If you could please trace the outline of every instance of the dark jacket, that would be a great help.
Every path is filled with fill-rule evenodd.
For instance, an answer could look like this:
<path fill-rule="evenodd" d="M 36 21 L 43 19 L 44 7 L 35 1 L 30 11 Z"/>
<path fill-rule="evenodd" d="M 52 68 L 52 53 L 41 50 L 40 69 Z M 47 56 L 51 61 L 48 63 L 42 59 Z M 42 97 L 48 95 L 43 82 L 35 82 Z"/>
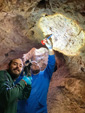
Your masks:
<path fill-rule="evenodd" d="M 7 71 L 0 71 L 0 113 L 16 113 L 17 111 L 17 100 L 20 99 L 27 99 L 29 97 L 31 89 L 31 86 L 26 86 L 24 82 L 24 81 L 21 80 L 17 85 L 14 85 L 14 82 L 11 77 Z"/>

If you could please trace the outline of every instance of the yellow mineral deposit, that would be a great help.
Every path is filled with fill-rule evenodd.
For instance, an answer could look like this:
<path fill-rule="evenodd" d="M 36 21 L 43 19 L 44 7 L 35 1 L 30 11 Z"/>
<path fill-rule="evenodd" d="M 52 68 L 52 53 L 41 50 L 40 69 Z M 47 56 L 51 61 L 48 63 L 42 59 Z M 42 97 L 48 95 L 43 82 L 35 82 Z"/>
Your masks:
<path fill-rule="evenodd" d="M 77 24 L 77 22 L 69 18 L 68 18 L 61 14 L 55 14 L 53 15 L 45 16 L 41 17 L 37 25 L 37 26 L 44 37 L 49 34 L 53 34 L 51 38 L 53 43 L 53 47 L 55 51 L 56 50 L 68 56 L 72 56 L 77 55 L 80 53 L 80 49 L 85 45 L 85 31 L 83 31 L 81 27 Z"/>

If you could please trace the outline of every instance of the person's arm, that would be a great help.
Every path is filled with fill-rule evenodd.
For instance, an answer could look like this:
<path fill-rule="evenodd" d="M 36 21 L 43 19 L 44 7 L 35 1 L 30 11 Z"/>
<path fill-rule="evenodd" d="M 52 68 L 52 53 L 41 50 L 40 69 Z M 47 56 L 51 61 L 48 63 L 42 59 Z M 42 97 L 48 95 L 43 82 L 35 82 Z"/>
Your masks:
<path fill-rule="evenodd" d="M 45 44 L 48 49 L 49 53 L 48 58 L 48 63 L 46 69 L 45 68 L 46 75 L 48 75 L 51 80 L 51 77 L 54 71 L 56 61 L 55 63 L 55 56 L 52 45 L 51 40 L 50 42 L 49 38 Z"/>
<path fill-rule="evenodd" d="M 48 49 L 49 51 L 49 55 L 54 55 L 54 53 L 53 49 Z"/>
<path fill-rule="evenodd" d="M 49 51 L 49 55 L 54 55 L 54 53 L 51 41 L 48 39 L 46 39 L 45 42 L 45 44 Z"/>
<path fill-rule="evenodd" d="M 27 85 L 24 89 L 21 94 L 18 98 L 18 100 L 21 100 L 29 98 L 31 89 L 31 85 Z M 28 94 L 28 92 L 29 92 L 29 93 Z"/>
<path fill-rule="evenodd" d="M 25 82 L 26 85 L 24 89 L 18 99 L 20 100 L 25 99 L 26 99 L 30 96 L 31 86 L 31 82 L 32 78 L 31 77 L 23 76 L 23 78 L 21 80 Z M 29 92 L 29 93 L 28 94 L 28 92 Z"/>
<path fill-rule="evenodd" d="M 17 101 L 15 100 L 22 96 L 23 92 L 23 91 L 26 86 L 25 82 L 21 80 L 17 85 L 13 85 L 13 82 L 9 74 L 7 72 L 6 74 L 8 75 L 4 75 L 4 71 L 0 71 L 0 101 L 2 102 L 3 106 L 9 105 L 11 103 L 15 101 Z M 28 98 L 29 96 L 29 94 L 31 90 L 31 88 L 30 87 L 28 94 Z"/>

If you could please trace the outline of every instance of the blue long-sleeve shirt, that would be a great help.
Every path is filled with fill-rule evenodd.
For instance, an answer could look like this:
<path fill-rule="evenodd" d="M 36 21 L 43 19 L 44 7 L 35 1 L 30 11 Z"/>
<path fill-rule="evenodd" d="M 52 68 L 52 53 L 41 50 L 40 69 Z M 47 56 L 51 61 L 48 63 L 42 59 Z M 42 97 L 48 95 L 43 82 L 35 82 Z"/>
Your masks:
<path fill-rule="evenodd" d="M 32 75 L 32 89 L 30 95 L 30 97 L 26 100 L 21 101 L 23 102 L 19 102 L 18 107 L 18 113 L 47 113 L 47 101 L 46 103 L 47 99 L 47 96 L 49 85 L 52 75 L 54 71 L 55 63 L 55 55 L 49 55 L 48 59 L 48 63 L 46 69 L 42 71 L 38 72 L 40 73 L 36 75 Z"/>

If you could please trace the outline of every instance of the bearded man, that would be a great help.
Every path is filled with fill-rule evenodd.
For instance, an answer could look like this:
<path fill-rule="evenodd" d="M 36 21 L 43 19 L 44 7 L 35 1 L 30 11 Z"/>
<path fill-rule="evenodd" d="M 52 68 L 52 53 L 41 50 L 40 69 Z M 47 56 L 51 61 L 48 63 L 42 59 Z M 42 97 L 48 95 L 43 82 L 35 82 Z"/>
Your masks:
<path fill-rule="evenodd" d="M 47 95 L 50 82 L 52 75 L 54 71 L 55 65 L 55 59 L 54 50 L 53 52 L 51 41 L 50 42 L 49 38 L 45 44 L 48 49 L 49 53 L 48 58 L 48 63 L 46 68 L 42 71 L 41 72 L 39 64 L 35 61 L 32 61 L 31 64 L 30 68 L 32 79 L 32 88 L 29 98 L 25 101 L 20 102 L 18 105 L 18 112 L 16 113 L 47 113 Z"/>
<path fill-rule="evenodd" d="M 29 82 L 29 78 L 25 76 L 23 76 L 23 77 L 19 83 L 15 85 L 14 82 L 16 78 L 18 78 L 23 69 L 23 63 L 21 59 L 19 58 L 17 59 L 15 59 L 11 60 L 8 66 L 8 69 L 6 70 L 1 70 L 0 73 L 0 113 L 16 113 L 17 111 L 17 100 L 20 99 L 27 99 L 29 97 L 31 89 L 31 84 Z"/>

